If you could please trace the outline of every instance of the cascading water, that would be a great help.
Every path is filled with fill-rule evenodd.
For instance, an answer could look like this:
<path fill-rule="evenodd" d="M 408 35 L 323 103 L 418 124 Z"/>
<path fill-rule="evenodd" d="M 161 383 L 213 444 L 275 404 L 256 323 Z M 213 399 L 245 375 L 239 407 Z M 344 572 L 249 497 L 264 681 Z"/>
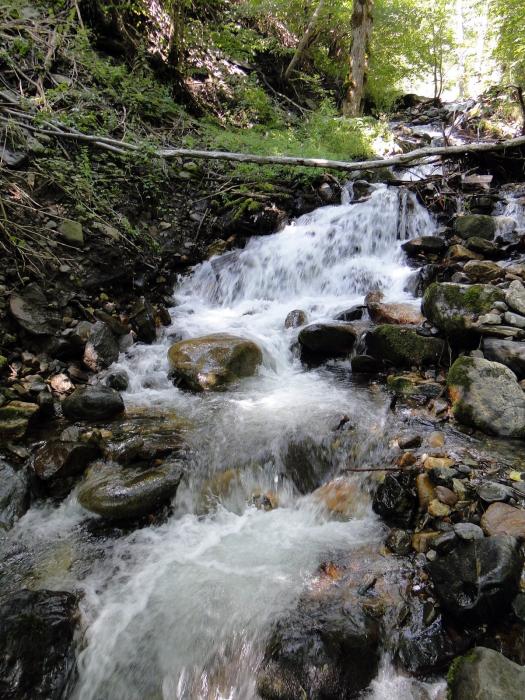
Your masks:
<path fill-rule="evenodd" d="M 135 346 L 117 365 L 128 371 L 132 382 L 125 398 L 127 407 L 147 412 L 162 421 L 174 413 L 187 419 L 187 475 L 176 496 L 174 514 L 163 524 L 88 545 L 82 529 L 85 515 L 73 494 L 58 510 L 31 511 L 12 532 L 21 543 L 29 533 L 39 532 L 42 548 L 61 539 L 84 551 L 83 563 L 70 566 L 69 581 L 44 580 L 45 586 L 82 588 L 85 633 L 79 657 L 79 678 L 73 694 L 77 700 L 212 699 L 246 700 L 257 697 L 254 681 L 271 625 L 281 613 L 291 608 L 319 565 L 332 551 L 379 546 L 383 528 L 372 512 L 362 476 L 354 476 L 362 488 L 362 500 L 349 521 L 332 520 L 310 496 L 300 494 L 288 471 L 291 444 L 315 452 L 320 445 L 328 456 L 324 479 L 337 474 L 350 459 L 347 452 L 333 444 L 333 429 L 344 413 L 355 428 L 352 457 L 357 465 L 379 462 L 389 421 L 385 395 L 354 384 L 346 361 L 306 372 L 292 350 L 298 330 L 284 328 L 284 319 L 291 309 L 304 309 L 310 321 L 327 320 L 361 300 L 371 288 L 382 288 L 387 300 L 412 301 L 405 287 L 411 270 L 404 263 L 399 232 L 410 238 L 434 232 L 434 221 L 411 193 L 378 185 L 364 202 L 319 208 L 274 235 L 252 239 L 244 249 L 223 255 L 201 265 L 177 287 L 172 326 L 154 346 Z M 215 332 L 227 332 L 255 340 L 263 350 L 264 360 L 258 375 L 225 393 L 195 396 L 174 388 L 167 379 L 167 348 L 176 340 Z M 394 674 L 386 661 L 367 697 L 379 699 L 413 697 L 414 682 Z M 271 511 L 259 510 L 253 504 L 253 494 L 271 492 L 280 505 Z M 228 474 L 228 482 L 215 490 L 213 502 L 203 502 L 204 488 L 221 474 Z M 434 686 L 424 687 L 428 698 L 437 692 Z"/>

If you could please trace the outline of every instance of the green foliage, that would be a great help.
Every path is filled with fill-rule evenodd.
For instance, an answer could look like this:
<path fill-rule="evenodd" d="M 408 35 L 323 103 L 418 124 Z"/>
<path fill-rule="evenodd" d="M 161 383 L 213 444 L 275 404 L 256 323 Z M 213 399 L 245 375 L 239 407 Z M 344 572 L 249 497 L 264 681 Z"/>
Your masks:
<path fill-rule="evenodd" d="M 492 4 L 492 17 L 497 38 L 496 55 L 501 62 L 506 78 L 511 82 L 525 86 L 525 3 L 521 0 L 494 0 Z"/>

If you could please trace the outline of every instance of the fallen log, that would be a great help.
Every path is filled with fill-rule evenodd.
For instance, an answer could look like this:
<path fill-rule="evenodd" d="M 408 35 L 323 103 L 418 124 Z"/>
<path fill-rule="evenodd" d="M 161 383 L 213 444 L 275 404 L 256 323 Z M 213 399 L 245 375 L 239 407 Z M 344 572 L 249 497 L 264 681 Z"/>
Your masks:
<path fill-rule="evenodd" d="M 469 154 L 505 150 L 525 145 L 525 135 L 515 138 L 497 142 L 481 142 L 458 145 L 459 146 L 425 147 L 409 152 L 381 159 L 358 161 L 343 161 L 315 158 L 307 158 L 287 156 L 269 156 L 243 153 L 179 148 L 159 148 L 151 149 L 150 154 L 160 158 L 182 158 L 220 160 L 243 163 L 300 167 L 307 167 L 338 170 L 348 172 L 393 167 L 402 167 L 408 164 L 413 165 L 430 157 L 437 156 L 448 158 Z M 132 151 L 143 152 L 146 147 L 142 144 L 134 144 L 106 137 L 86 134 L 73 130 L 57 127 L 55 123 L 46 128 L 8 117 L 0 117 L 0 121 L 16 124 L 35 133 L 90 143 L 99 148 L 122 154 Z"/>

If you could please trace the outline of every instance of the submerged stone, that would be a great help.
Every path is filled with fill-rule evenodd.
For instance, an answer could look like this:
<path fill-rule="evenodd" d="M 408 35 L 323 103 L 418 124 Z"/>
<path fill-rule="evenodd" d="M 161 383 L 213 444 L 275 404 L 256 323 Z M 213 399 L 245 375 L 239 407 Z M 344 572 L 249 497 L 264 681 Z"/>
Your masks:
<path fill-rule="evenodd" d="M 207 336 L 180 341 L 169 348 L 168 356 L 170 367 L 170 376 L 176 385 L 195 391 L 215 391 L 223 389 L 240 379 L 254 374 L 257 368 L 262 362 L 262 353 L 258 346 L 252 341 L 228 334 L 215 334 Z"/>

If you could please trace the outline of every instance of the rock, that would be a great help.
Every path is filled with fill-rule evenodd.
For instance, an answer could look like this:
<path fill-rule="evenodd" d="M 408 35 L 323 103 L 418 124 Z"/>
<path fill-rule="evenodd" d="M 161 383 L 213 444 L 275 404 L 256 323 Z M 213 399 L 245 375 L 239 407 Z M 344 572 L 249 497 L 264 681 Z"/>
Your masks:
<path fill-rule="evenodd" d="M 497 482 L 493 482 L 487 481 L 477 488 L 477 493 L 480 498 L 487 503 L 491 503 L 499 501 L 507 501 L 513 494 L 512 489 L 504 485 Z"/>
<path fill-rule="evenodd" d="M 479 261 L 475 260 L 470 260 L 463 266 L 463 273 L 468 276 L 472 282 L 480 283 L 484 283 L 500 279 L 504 276 L 505 272 L 497 263 L 484 260 Z"/>
<path fill-rule="evenodd" d="M 116 445 L 112 445 L 107 451 L 108 458 L 121 464 L 129 464 L 143 456 L 145 452 L 145 442 L 143 438 L 138 435 L 129 438 L 121 442 Z"/>
<path fill-rule="evenodd" d="M 331 514 L 339 518 L 347 519 L 355 515 L 359 508 L 361 503 L 362 495 L 358 486 L 354 481 L 339 477 L 320 487 L 312 493 L 312 498 L 320 503 Z"/>
<path fill-rule="evenodd" d="M 382 369 L 382 363 L 378 360 L 369 355 L 356 355 L 351 358 L 351 364 L 352 372 L 356 374 L 362 373 L 365 374 L 376 374 Z"/>
<path fill-rule="evenodd" d="M 81 223 L 77 221 L 66 219 L 64 219 L 59 226 L 58 230 L 62 237 L 69 243 L 82 246 L 84 243 L 84 238 L 83 227 Z"/>
<path fill-rule="evenodd" d="M 399 529 L 391 529 L 385 543 L 389 550 L 398 556 L 407 556 L 411 550 L 411 537 L 406 531 Z"/>
<path fill-rule="evenodd" d="M 504 300 L 504 293 L 496 287 L 478 284 L 472 285 L 465 285 L 449 283 L 433 283 L 425 292 L 422 307 L 423 312 L 431 323 L 454 340 L 462 340 L 465 336 L 474 331 L 479 316 L 490 312 L 495 302 Z"/>
<path fill-rule="evenodd" d="M 455 465 L 456 461 L 454 459 L 447 457 L 436 457 L 431 455 L 426 457 L 423 463 L 424 468 L 427 470 L 433 470 L 437 468 L 449 468 Z"/>
<path fill-rule="evenodd" d="M 453 700 L 522 700 L 525 683 L 525 668 L 515 663 L 496 651 L 482 647 L 475 647 L 464 656 L 455 659 L 449 672 L 448 679 L 448 699 Z"/>
<path fill-rule="evenodd" d="M 170 501 L 176 493 L 182 474 L 179 463 L 166 463 L 154 468 L 145 470 L 129 467 L 118 467 L 97 462 L 87 471 L 85 479 L 78 489 L 78 500 L 84 508 L 106 518 L 116 520 L 125 520 L 147 515 Z"/>
<path fill-rule="evenodd" d="M 371 356 L 385 361 L 395 366 L 404 367 L 438 364 L 444 352 L 445 346 L 443 340 L 438 338 L 419 336 L 413 328 L 403 326 L 387 325 L 380 325 L 368 332 L 365 339 L 367 352 Z"/>
<path fill-rule="evenodd" d="M 0 696 L 5 700 L 56 700 L 66 696 L 75 668 L 75 653 L 74 636 L 77 614 L 77 605 L 75 596 L 67 592 L 40 590 L 35 591 L 21 590 L 4 601 L 0 608 Z"/>
<path fill-rule="evenodd" d="M 36 404 L 14 400 L 0 407 L 0 438 L 8 440 L 18 440 L 24 437 L 32 418 L 38 414 L 40 407 Z"/>
<path fill-rule="evenodd" d="M 282 460 L 286 476 L 290 479 L 301 494 L 307 494 L 321 486 L 325 480 L 326 476 L 332 465 L 330 452 L 323 443 L 317 443 L 311 437 L 298 437 L 290 440 L 286 447 Z"/>
<path fill-rule="evenodd" d="M 497 253 L 499 249 L 497 245 L 493 242 L 476 236 L 473 236 L 467 240 L 466 245 L 468 249 L 480 254 L 480 255 L 488 257 Z"/>
<path fill-rule="evenodd" d="M 416 487 L 419 505 L 421 511 L 427 511 L 429 504 L 436 498 L 436 490 L 429 477 L 428 474 L 421 473 L 416 476 Z"/>
<path fill-rule="evenodd" d="M 505 296 L 505 301 L 510 309 L 520 314 L 525 315 L 525 288 L 519 280 L 514 280 L 509 286 Z"/>
<path fill-rule="evenodd" d="M 428 508 L 428 512 L 432 517 L 441 518 L 446 517 L 450 514 L 451 510 L 449 506 L 443 503 L 439 499 L 434 499 L 429 503 Z"/>
<path fill-rule="evenodd" d="M 450 553 L 427 565 L 438 597 L 443 608 L 452 615 L 470 621 L 485 622 L 505 611 L 509 606 L 512 599 L 517 592 L 523 563 L 523 558 L 518 540 L 507 536 L 497 536 L 467 542 L 463 541 Z"/>
<path fill-rule="evenodd" d="M 45 481 L 55 478 L 62 478 L 82 474 L 88 465 L 103 454 L 100 447 L 95 441 L 81 442 L 66 442 L 58 440 L 49 440 L 36 451 L 33 461 L 33 469 L 38 478 Z"/>
<path fill-rule="evenodd" d="M 478 214 L 471 214 L 469 215 L 461 215 L 457 217 L 454 223 L 454 231 L 462 239 L 466 240 L 474 236 L 488 240 L 492 240 L 496 230 L 496 225 L 494 220 L 491 216 Z"/>
<path fill-rule="evenodd" d="M 515 373 L 519 380 L 525 378 L 525 343 L 521 343 L 511 340 L 502 340 L 494 338 L 483 338 L 481 348 L 486 359 L 494 362 L 498 362 L 507 367 Z"/>
<path fill-rule="evenodd" d="M 420 375 L 412 374 L 392 375 L 387 376 L 387 385 L 389 390 L 393 392 L 396 396 L 404 398 L 434 398 L 440 395 L 443 391 L 443 387 L 435 382 L 421 379 Z"/>
<path fill-rule="evenodd" d="M 387 522 L 395 526 L 408 528 L 411 523 L 417 507 L 417 501 L 411 485 L 410 475 L 405 473 L 396 475 L 388 473 L 383 481 L 378 487 L 373 500 L 373 510 Z"/>
<path fill-rule="evenodd" d="M 466 247 L 460 244 L 455 244 L 449 248 L 447 253 L 447 257 L 451 262 L 456 263 L 468 261 L 473 260 L 478 260 L 482 259 L 482 255 L 478 253 L 473 251 Z"/>
<path fill-rule="evenodd" d="M 13 469 L 7 462 L 0 458 L 0 529 L 5 531 L 10 529 L 18 518 L 20 518 L 26 511 L 29 504 L 28 479 L 25 471 Z"/>
<path fill-rule="evenodd" d="M 525 395 L 516 379 L 516 375 L 503 365 L 483 359 L 461 356 L 453 364 L 448 375 L 447 384 L 454 417 L 460 422 L 490 434 L 518 438 L 525 438 Z"/>
<path fill-rule="evenodd" d="M 301 310 L 291 310 L 287 316 L 284 324 L 285 328 L 296 328 L 305 325 L 307 322 L 307 316 L 305 312 Z"/>
<path fill-rule="evenodd" d="M 365 311 L 366 311 L 366 306 L 362 305 L 356 305 L 338 314 L 334 319 L 338 321 L 349 322 L 362 319 Z"/>
<path fill-rule="evenodd" d="M 428 443 L 429 447 L 434 448 L 439 448 L 444 446 L 445 442 L 445 435 L 440 431 L 432 431 L 428 437 Z"/>
<path fill-rule="evenodd" d="M 429 462 L 428 473 L 429 477 L 434 484 L 449 487 L 452 485 L 454 477 L 459 473 L 455 470 L 447 466 L 433 466 Z M 434 459 L 443 459 L 441 458 L 431 458 Z"/>
<path fill-rule="evenodd" d="M 131 312 L 130 317 L 137 335 L 138 340 L 148 344 L 154 342 L 156 339 L 156 332 L 155 313 L 153 308 L 150 303 L 141 298 L 134 306 Z"/>
<path fill-rule="evenodd" d="M 439 501 L 444 504 L 453 508 L 459 500 L 457 495 L 450 489 L 444 486 L 440 485 L 436 487 L 436 495 Z"/>
<path fill-rule="evenodd" d="M 374 303 L 381 303 L 384 298 L 384 293 L 378 289 L 374 289 L 369 291 L 364 298 L 364 305 L 367 306 Z"/>
<path fill-rule="evenodd" d="M 492 313 L 487 313 L 489 314 L 484 314 L 478 318 L 478 325 L 491 325 L 493 326 L 501 324 L 502 318 L 500 314 Z"/>
<path fill-rule="evenodd" d="M 106 323 L 99 321 L 93 327 L 84 351 L 83 362 L 86 367 L 95 372 L 99 372 L 108 367 L 119 358 L 119 348 L 116 340 L 110 328 Z"/>
<path fill-rule="evenodd" d="M 477 525 L 473 523 L 466 522 L 462 522 L 454 525 L 454 531 L 459 538 L 466 541 L 479 540 L 484 538 L 484 534 L 482 529 Z"/>
<path fill-rule="evenodd" d="M 405 325 L 414 325 L 421 324 L 424 319 L 419 309 L 408 303 L 370 303 L 368 307 L 369 315 L 374 323 L 379 323 Z"/>
<path fill-rule="evenodd" d="M 418 434 L 407 434 L 409 435 L 404 435 L 398 438 L 398 446 L 402 449 L 408 449 L 420 447 L 422 443 L 422 437 Z"/>
<path fill-rule="evenodd" d="M 129 383 L 129 376 L 125 370 L 117 370 L 110 373 L 106 378 L 106 385 L 113 389 L 120 391 L 124 391 L 128 389 Z"/>
<path fill-rule="evenodd" d="M 42 290 L 37 284 L 33 283 L 25 287 L 19 292 L 14 292 L 9 299 L 10 312 L 23 329 L 34 335 L 53 335 L 59 329 L 61 321 L 59 314 L 49 306 L 48 301 Z"/>
<path fill-rule="evenodd" d="M 168 353 L 170 369 L 170 376 L 176 385 L 196 391 L 206 391 L 223 389 L 241 378 L 253 375 L 262 361 L 262 354 L 260 349 L 253 341 L 227 334 L 214 334 L 207 336 L 181 341 L 171 346 Z"/>
<path fill-rule="evenodd" d="M 297 609 L 277 624 L 267 646 L 267 652 L 257 679 L 257 693 L 263 700 L 297 700 L 302 697 L 320 700 L 337 700 L 356 697 L 367 687 L 377 672 L 379 658 L 378 649 L 379 634 L 377 621 L 361 607 L 341 600 L 341 594 L 331 594 L 320 598 L 312 597 L 300 600 Z"/>
<path fill-rule="evenodd" d="M 496 502 L 491 504 L 481 519 L 481 526 L 486 535 L 490 536 L 501 535 L 509 535 L 523 541 L 525 540 L 525 510 L 500 502 Z"/>
<path fill-rule="evenodd" d="M 440 236 L 424 236 L 422 237 L 410 240 L 402 244 L 402 248 L 409 257 L 417 257 L 431 254 L 440 255 L 446 250 L 446 242 Z"/>
<path fill-rule="evenodd" d="M 412 547 L 416 552 L 424 554 L 428 552 L 433 545 L 437 538 L 440 537 L 441 533 L 437 531 L 424 531 L 418 532 L 413 534 L 411 541 Z"/>
<path fill-rule="evenodd" d="M 327 323 L 318 323 L 307 326 L 300 331 L 298 339 L 304 354 L 326 358 L 331 357 L 346 356 L 350 354 L 356 344 L 358 336 L 358 330 L 352 325 L 347 323 L 337 322 L 331 322 Z"/>
<path fill-rule="evenodd" d="M 113 389 L 99 385 L 94 385 L 77 389 L 62 402 L 62 409 L 65 417 L 72 422 L 87 420 L 108 420 L 113 418 L 120 414 L 124 411 L 124 403 L 119 393 Z"/>
<path fill-rule="evenodd" d="M 506 311 L 504 314 L 504 320 L 506 324 L 514 326 L 523 329 L 525 328 L 525 316 L 519 315 L 512 312 Z"/>

